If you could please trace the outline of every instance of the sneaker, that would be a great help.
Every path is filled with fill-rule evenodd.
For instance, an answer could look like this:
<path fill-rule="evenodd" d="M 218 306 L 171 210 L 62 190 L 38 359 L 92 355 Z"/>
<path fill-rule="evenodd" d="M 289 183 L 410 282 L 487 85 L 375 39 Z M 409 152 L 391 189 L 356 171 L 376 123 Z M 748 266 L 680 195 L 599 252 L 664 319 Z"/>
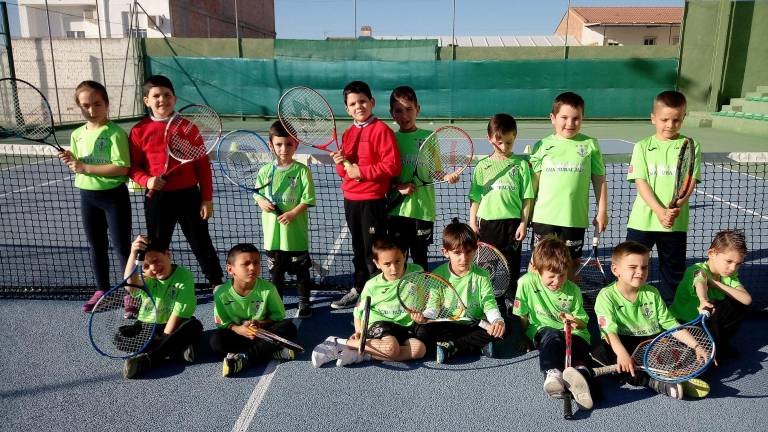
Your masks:
<path fill-rule="evenodd" d="M 341 352 L 345 347 L 337 343 L 337 337 L 330 336 L 320 344 L 316 346 L 312 352 L 311 358 L 312 364 L 316 369 L 326 363 L 338 359 Z"/>
<path fill-rule="evenodd" d="M 296 354 L 295 351 L 288 348 L 283 348 L 283 349 L 276 351 L 272 353 L 272 358 L 276 360 L 287 361 L 295 359 Z"/>
<path fill-rule="evenodd" d="M 102 290 L 98 290 L 94 292 L 94 293 L 87 302 L 83 305 L 81 309 L 83 313 L 90 313 L 93 309 L 99 300 L 106 292 Z"/>
<path fill-rule="evenodd" d="M 451 358 L 456 354 L 457 350 L 453 342 L 436 342 L 436 360 L 438 364 L 444 364 Z"/>
<path fill-rule="evenodd" d="M 148 371 L 151 367 L 151 359 L 147 354 L 143 353 L 136 356 L 129 358 L 124 361 L 122 374 L 125 379 L 132 379 Z"/>
<path fill-rule="evenodd" d="M 683 394 L 688 397 L 695 398 L 703 398 L 707 396 L 710 391 L 710 387 L 708 383 L 702 379 L 698 378 L 693 378 L 688 381 L 682 383 Z"/>
<path fill-rule="evenodd" d="M 196 351 L 195 344 L 191 344 L 187 346 L 187 348 L 183 351 L 182 356 L 183 360 L 188 363 L 194 363 L 196 358 Z"/>
<path fill-rule="evenodd" d="M 488 344 L 484 346 L 481 350 L 482 355 L 489 358 L 495 358 L 495 351 L 494 344 L 493 342 L 489 342 Z"/>
<path fill-rule="evenodd" d="M 130 294 L 126 294 L 123 298 L 124 310 L 123 319 L 134 319 L 137 317 L 138 313 L 137 301 L 134 301 L 134 298 Z"/>
<path fill-rule="evenodd" d="M 224 358 L 222 366 L 222 375 L 225 377 L 229 377 L 234 375 L 242 371 L 246 367 L 248 362 L 248 356 L 244 353 L 228 353 L 226 357 Z"/>
<path fill-rule="evenodd" d="M 562 376 L 562 372 L 556 369 L 551 369 L 546 372 L 546 376 L 543 387 L 544 390 L 547 395 L 552 398 L 562 399 L 565 391 L 565 383 Z"/>
<path fill-rule="evenodd" d="M 371 356 L 368 354 L 359 354 L 357 349 L 344 349 L 340 354 L 338 360 L 337 358 L 336 366 L 339 367 L 362 362 L 371 360 Z"/>
<path fill-rule="evenodd" d="M 650 379 L 648 385 L 649 388 L 655 391 L 660 394 L 665 395 L 671 398 L 679 400 L 683 400 L 683 391 L 682 384 L 678 383 L 670 383 L 659 381 L 654 379 Z"/>
<path fill-rule="evenodd" d="M 356 289 L 354 287 L 340 299 L 331 303 L 331 308 L 336 309 L 344 309 L 352 307 L 356 305 L 359 295 Z"/>
<path fill-rule="evenodd" d="M 580 408 L 587 410 L 593 409 L 593 401 L 591 395 L 589 386 L 583 374 L 578 370 L 572 367 L 569 367 L 564 370 L 562 374 L 562 378 L 565 382 L 567 388 Z"/>
<path fill-rule="evenodd" d="M 311 317 L 312 313 L 311 305 L 308 303 L 300 302 L 298 308 L 297 317 L 303 319 Z"/>

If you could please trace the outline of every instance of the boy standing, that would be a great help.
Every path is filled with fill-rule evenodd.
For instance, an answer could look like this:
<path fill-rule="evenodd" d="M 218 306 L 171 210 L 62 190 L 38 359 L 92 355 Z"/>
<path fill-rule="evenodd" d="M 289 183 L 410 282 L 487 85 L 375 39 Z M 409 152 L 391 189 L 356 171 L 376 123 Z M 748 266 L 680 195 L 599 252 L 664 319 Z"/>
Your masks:
<path fill-rule="evenodd" d="M 633 182 L 637 189 L 637 195 L 628 220 L 626 239 L 639 242 L 651 249 L 656 245 L 658 254 L 661 279 L 666 299 L 669 299 L 682 278 L 685 268 L 687 233 L 689 221 L 689 198 L 693 192 L 693 187 L 671 208 L 667 208 L 673 197 L 675 186 L 676 165 L 681 147 L 686 137 L 679 134 L 686 112 L 686 100 L 683 94 L 676 91 L 663 91 L 655 97 L 651 119 L 656 131 L 654 135 L 640 141 L 635 144 L 627 176 L 628 181 Z M 697 184 L 700 180 L 701 147 L 695 144 L 694 177 Z"/>
<path fill-rule="evenodd" d="M 353 251 L 354 280 L 352 289 L 340 299 L 330 304 L 333 309 L 341 309 L 354 306 L 364 285 L 376 270 L 372 257 L 372 241 L 375 234 L 382 234 L 386 232 L 386 202 L 385 195 L 389 191 L 391 179 L 400 174 L 401 165 L 399 153 L 394 134 L 390 128 L 371 113 L 376 103 L 368 85 L 361 81 L 353 81 L 344 88 L 343 94 L 347 113 L 353 118 L 354 124 L 346 130 L 342 137 L 342 151 L 332 154 L 338 175 L 343 178 L 341 187 L 344 197 L 345 218 L 352 237 Z M 350 163 L 344 167 L 345 160 Z"/>
<path fill-rule="evenodd" d="M 165 179 L 163 176 L 167 158 L 169 169 L 181 163 L 167 155 L 164 138 L 166 125 L 174 113 L 176 98 L 172 83 L 167 77 L 157 75 L 148 77 L 143 83 L 144 103 L 151 111 L 150 116 L 142 120 L 133 127 L 129 135 L 131 163 L 129 175 L 135 182 L 155 192 L 153 198 L 145 197 L 145 216 L 149 236 L 160 249 L 168 249 L 177 221 L 211 287 L 222 283 L 223 273 L 209 233 L 207 220 L 213 215 L 212 194 L 212 174 L 210 162 L 207 157 L 182 166 Z"/>
<path fill-rule="evenodd" d="M 309 271 L 312 262 L 309 255 L 308 216 L 308 208 L 315 205 L 315 195 L 312 174 L 307 166 L 293 159 L 298 144 L 285 129 L 280 121 L 276 121 L 270 127 L 269 144 L 276 157 L 276 167 L 272 180 L 273 203 L 254 193 L 255 200 L 262 210 L 262 227 L 264 234 L 264 246 L 268 259 L 268 266 L 273 283 L 282 297 L 285 281 L 285 271 L 296 275 L 297 290 L 299 295 L 298 318 L 306 318 L 311 316 L 310 298 L 311 281 Z M 257 174 L 262 180 L 259 184 L 266 184 L 273 167 L 267 164 Z M 281 214 L 277 215 L 274 205 L 279 207 Z"/>

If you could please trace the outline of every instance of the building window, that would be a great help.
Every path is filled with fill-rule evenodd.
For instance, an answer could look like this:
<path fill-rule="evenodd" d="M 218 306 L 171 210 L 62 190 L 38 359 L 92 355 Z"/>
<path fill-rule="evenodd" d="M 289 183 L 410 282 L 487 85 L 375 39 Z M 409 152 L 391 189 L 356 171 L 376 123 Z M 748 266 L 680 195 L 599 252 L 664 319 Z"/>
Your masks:
<path fill-rule="evenodd" d="M 147 22 L 146 15 L 142 14 L 138 15 L 138 24 L 135 20 L 132 27 L 131 24 L 130 15 L 126 12 L 122 12 L 122 18 L 123 36 L 126 37 L 130 36 L 134 37 L 138 37 L 147 38 Z"/>
<path fill-rule="evenodd" d="M 643 44 L 644 45 L 648 46 L 649 45 L 656 45 L 656 37 L 650 36 L 646 36 L 648 37 L 644 37 Z"/>
<path fill-rule="evenodd" d="M 85 38 L 85 32 L 83 31 L 66 31 L 66 37 L 69 38 Z"/>

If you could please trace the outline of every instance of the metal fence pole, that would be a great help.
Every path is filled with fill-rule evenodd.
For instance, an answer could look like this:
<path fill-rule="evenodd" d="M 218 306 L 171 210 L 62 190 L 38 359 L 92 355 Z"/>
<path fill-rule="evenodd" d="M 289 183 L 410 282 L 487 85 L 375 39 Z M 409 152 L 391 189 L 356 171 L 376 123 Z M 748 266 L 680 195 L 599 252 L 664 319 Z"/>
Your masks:
<path fill-rule="evenodd" d="M 56 71 L 55 60 L 52 41 L 52 36 L 50 22 L 50 16 L 49 11 L 48 0 L 45 0 L 46 13 L 48 30 L 49 38 L 50 50 L 54 82 L 54 90 L 56 95 L 56 99 L 58 115 L 59 123 L 62 123 L 60 102 L 59 100 L 57 78 Z"/>

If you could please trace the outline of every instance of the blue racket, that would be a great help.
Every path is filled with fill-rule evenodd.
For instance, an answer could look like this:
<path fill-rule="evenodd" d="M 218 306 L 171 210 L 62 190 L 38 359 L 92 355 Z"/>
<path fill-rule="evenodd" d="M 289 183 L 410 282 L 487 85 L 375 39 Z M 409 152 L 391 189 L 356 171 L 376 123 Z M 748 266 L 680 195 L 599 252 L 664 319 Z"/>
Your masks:
<path fill-rule="evenodd" d="M 643 364 L 644 368 L 652 378 L 662 381 L 675 383 L 687 381 L 703 373 L 714 359 L 715 351 L 715 344 L 712 336 L 706 325 L 706 319 L 711 315 L 705 309 L 696 319 L 675 328 L 665 331 L 650 342 L 643 356 Z"/>

